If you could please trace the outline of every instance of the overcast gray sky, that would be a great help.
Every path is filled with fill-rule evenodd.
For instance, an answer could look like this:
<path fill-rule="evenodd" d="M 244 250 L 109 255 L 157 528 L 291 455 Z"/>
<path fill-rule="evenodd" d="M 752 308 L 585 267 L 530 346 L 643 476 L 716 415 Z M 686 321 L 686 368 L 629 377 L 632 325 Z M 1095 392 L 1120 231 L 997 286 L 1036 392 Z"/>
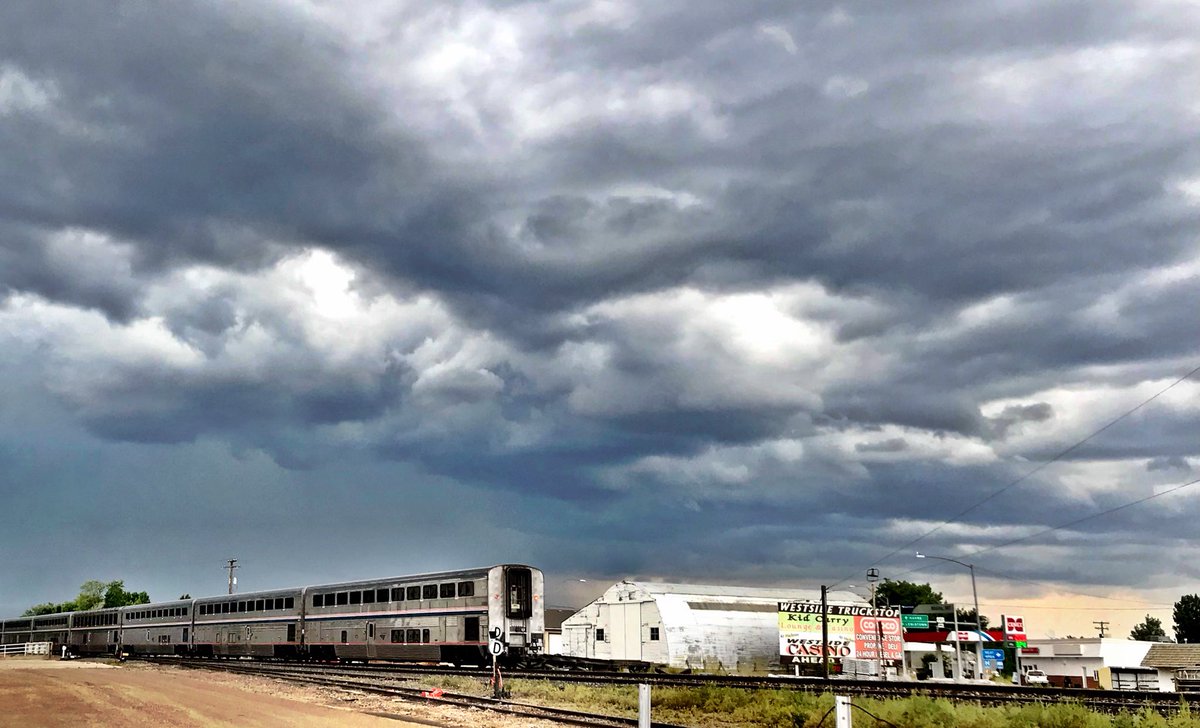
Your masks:
<path fill-rule="evenodd" d="M 245 589 L 518 560 L 546 568 L 553 600 L 576 598 L 567 585 L 624 577 L 805 585 L 844 579 L 1008 483 L 1200 364 L 1200 104 L 1200 7 L 1172 0 L 781 2 L 446 2 L 258 0 L 233 4 L 9 1 L 0 5 L 0 489 L 5 505 L 0 612 L 71 596 L 85 578 L 119 578 L 160 598 L 221 592 L 225 558 L 241 558 Z M 918 544 L 924 551 L 959 557 L 1200 477 L 1200 382 L 1187 381 L 1078 450 Z M 1199 487 L 979 556 L 986 575 L 989 593 L 1031 597 L 1059 588 L 1107 595 L 1194 592 Z M 907 576 L 962 591 L 961 573 L 931 568 Z M 886 577 L 918 567 L 907 548 L 879 564 Z"/>

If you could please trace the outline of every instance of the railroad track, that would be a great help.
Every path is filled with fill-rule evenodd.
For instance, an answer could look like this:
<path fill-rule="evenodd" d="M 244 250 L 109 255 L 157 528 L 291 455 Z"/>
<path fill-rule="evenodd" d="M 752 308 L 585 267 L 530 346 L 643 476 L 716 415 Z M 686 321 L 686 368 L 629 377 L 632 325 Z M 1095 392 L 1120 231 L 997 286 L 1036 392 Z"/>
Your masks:
<path fill-rule="evenodd" d="M 1169 716 L 1179 710 L 1185 698 L 1177 693 L 1167 693 L 1042 687 L 1036 688 L 1001 685 L 836 679 L 827 682 L 820 678 L 799 678 L 783 676 L 742 676 L 695 674 L 560 671 L 559 670 L 505 670 L 505 680 L 524 679 L 611 685 L 631 685 L 643 683 L 664 687 L 725 687 L 752 690 L 797 690 L 811 692 L 835 692 L 839 694 L 883 699 L 908 697 L 914 695 L 992 706 L 1035 703 L 1080 702 L 1097 711 L 1117 713 L 1123 710 L 1136 711 L 1147 708 Z M 479 669 L 403 664 L 347 664 L 288 662 L 262 662 L 165 658 L 147 658 L 152 661 L 167 664 L 226 666 L 256 666 L 279 675 L 311 676 L 362 681 L 401 680 L 442 675 L 485 677 L 487 673 Z"/>
<path fill-rule="evenodd" d="M 142 661 L 176 666 L 189 669 L 207 669 L 266 677 L 350 691 L 356 691 L 406 700 L 469 708 L 476 708 L 529 718 L 543 719 L 569 725 L 611 727 L 638 726 L 637 718 L 598 714 L 511 701 L 500 701 L 493 698 L 434 690 L 382 684 L 379 675 L 366 671 L 291 663 L 265 663 L 211 660 L 183 660 L 164 658 L 147 658 Z M 667 723 L 653 722 L 653 728 L 685 728 Z M 384 677 L 393 681 L 412 679 L 398 675 Z"/>

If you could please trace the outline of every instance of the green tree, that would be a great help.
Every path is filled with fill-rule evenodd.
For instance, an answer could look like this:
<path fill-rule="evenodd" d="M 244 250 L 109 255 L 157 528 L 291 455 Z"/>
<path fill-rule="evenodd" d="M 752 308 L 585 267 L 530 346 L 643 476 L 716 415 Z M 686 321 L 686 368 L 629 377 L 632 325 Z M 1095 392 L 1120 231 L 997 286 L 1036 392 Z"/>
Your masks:
<path fill-rule="evenodd" d="M 100 606 L 104 600 L 106 584 L 97 580 L 90 580 L 81 585 L 79 594 L 75 601 L 76 609 L 80 611 L 84 611 L 96 608 Z"/>
<path fill-rule="evenodd" d="M 108 583 L 104 592 L 103 603 L 104 608 L 120 607 L 139 604 L 149 603 L 150 599 L 146 592 L 129 592 L 124 589 L 124 584 L 122 580 Z"/>
<path fill-rule="evenodd" d="M 35 605 L 26 610 L 21 616 L 36 616 L 74 611 L 78 610 L 75 602 L 65 602 L 60 604 L 50 603 L 46 603 Z"/>
<path fill-rule="evenodd" d="M 934 591 L 928 583 L 922 584 L 902 580 L 896 581 L 885 579 L 876 586 L 875 595 L 878 603 L 896 606 L 926 604 L 944 604 L 943 594 Z"/>
<path fill-rule="evenodd" d="M 47 603 L 35 605 L 26 610 L 22 616 L 36 616 L 46 614 L 89 610 L 104 607 L 117 607 L 137 604 L 150 603 L 149 595 L 145 592 L 128 592 L 124 590 L 123 581 L 103 582 L 96 580 L 90 580 L 81 585 L 79 594 L 75 600 L 62 603 Z"/>
<path fill-rule="evenodd" d="M 1200 595 L 1192 594 L 1182 596 L 1174 605 L 1173 613 L 1175 637 L 1179 643 L 1195 643 L 1200 642 Z"/>
<path fill-rule="evenodd" d="M 1166 636 L 1161 620 L 1153 617 L 1147 614 L 1144 621 L 1134 627 L 1130 634 L 1130 639 L 1144 641 L 1158 641 Z"/>

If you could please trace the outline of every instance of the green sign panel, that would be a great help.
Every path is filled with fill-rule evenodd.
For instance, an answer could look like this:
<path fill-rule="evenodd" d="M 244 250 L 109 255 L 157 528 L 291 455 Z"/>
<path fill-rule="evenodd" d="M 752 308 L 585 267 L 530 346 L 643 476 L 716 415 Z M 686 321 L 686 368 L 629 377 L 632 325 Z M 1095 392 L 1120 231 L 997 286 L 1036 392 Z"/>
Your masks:
<path fill-rule="evenodd" d="M 929 626 L 929 616 L 922 614 L 901 614 L 902 627 L 905 629 L 927 629 Z"/>

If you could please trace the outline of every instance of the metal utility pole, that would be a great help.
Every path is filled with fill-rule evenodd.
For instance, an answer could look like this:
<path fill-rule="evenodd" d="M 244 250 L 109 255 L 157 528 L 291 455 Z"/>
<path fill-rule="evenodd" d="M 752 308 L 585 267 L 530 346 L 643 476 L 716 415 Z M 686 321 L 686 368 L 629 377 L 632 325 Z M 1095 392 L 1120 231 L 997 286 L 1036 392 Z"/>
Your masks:
<path fill-rule="evenodd" d="M 1093 621 L 1093 624 L 1099 632 L 1099 636 L 1101 639 L 1105 638 L 1109 623 L 1108 621 Z"/>
<path fill-rule="evenodd" d="M 877 668 L 878 677 L 882 680 L 886 680 L 884 664 L 881 623 L 881 616 L 878 611 L 877 604 L 877 588 L 875 585 L 879 578 L 879 569 L 872 567 L 867 570 L 866 578 L 872 589 L 871 598 L 872 611 L 875 619 L 876 634 Z"/>
<path fill-rule="evenodd" d="M 825 585 L 821 585 L 821 604 L 822 648 L 822 659 L 824 680 L 828 683 L 830 679 L 829 664 L 829 648 L 827 619 L 828 615 L 828 587 Z"/>
<path fill-rule="evenodd" d="M 228 594 L 234 594 L 236 583 L 236 579 L 234 575 L 234 570 L 238 568 L 237 559 L 229 559 L 226 567 L 229 573 L 228 576 Z"/>

